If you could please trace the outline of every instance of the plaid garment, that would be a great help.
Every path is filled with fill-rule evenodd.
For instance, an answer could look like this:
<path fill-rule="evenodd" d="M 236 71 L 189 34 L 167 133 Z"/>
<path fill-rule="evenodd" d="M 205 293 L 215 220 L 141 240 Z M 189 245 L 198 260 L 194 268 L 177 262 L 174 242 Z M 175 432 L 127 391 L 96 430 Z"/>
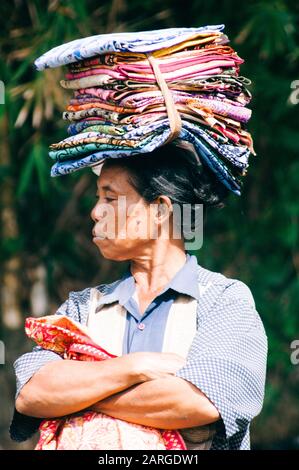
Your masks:
<path fill-rule="evenodd" d="M 251 291 L 245 283 L 239 280 L 226 277 L 220 273 L 213 272 L 198 265 L 198 280 L 202 287 L 197 309 L 197 332 L 191 344 L 186 363 L 175 375 L 189 381 L 201 390 L 215 405 L 221 416 L 217 432 L 212 441 L 211 450 L 250 450 L 250 424 L 253 418 L 261 412 L 264 396 L 268 342 L 262 321 L 257 311 Z M 31 352 L 24 354 L 14 362 L 17 382 L 16 398 L 24 385 L 40 367 L 50 361 L 63 359 L 57 354 L 37 346 Z M 87 320 L 90 291 L 89 287 L 81 291 L 71 292 L 68 298 L 55 313 L 66 315 L 85 325 Z M 19 413 L 15 410 L 10 429 L 11 438 L 18 441 L 26 440 L 38 429 L 41 419 L 28 417 Z M 119 280 L 112 283 L 96 286 L 104 294 L 110 294 Z"/>

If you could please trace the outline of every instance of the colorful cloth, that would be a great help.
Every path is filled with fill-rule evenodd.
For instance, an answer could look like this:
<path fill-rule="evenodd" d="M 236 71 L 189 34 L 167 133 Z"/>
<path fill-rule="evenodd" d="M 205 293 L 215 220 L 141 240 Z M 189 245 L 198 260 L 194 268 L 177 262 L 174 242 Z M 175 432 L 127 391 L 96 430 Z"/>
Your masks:
<path fill-rule="evenodd" d="M 207 145 L 201 137 L 205 135 L 204 131 L 196 126 L 185 122 L 181 134 L 184 139 L 193 143 L 194 147 L 199 151 L 203 161 L 215 172 L 220 180 L 224 180 L 226 185 L 228 185 L 234 192 L 239 191 L 239 185 L 237 180 L 229 169 L 217 155 L 213 150 L 210 145 Z M 82 168 L 97 164 L 106 157 L 119 158 L 132 155 L 134 151 L 125 149 L 119 150 L 107 150 L 94 153 L 87 156 L 83 156 L 79 159 L 73 160 L 67 160 L 63 162 L 56 162 L 52 167 L 51 172 L 52 176 L 67 174 Z M 213 141 L 213 145 L 221 151 L 227 160 L 231 159 L 232 163 L 236 161 L 246 169 L 248 165 L 249 150 L 242 146 L 236 147 L 232 145 L 218 145 L 216 141 Z M 169 135 L 169 131 L 168 120 L 165 120 L 163 124 L 160 124 L 159 128 L 156 132 L 151 134 L 151 141 L 136 149 L 135 153 L 145 152 L 149 152 L 155 149 L 162 142 L 166 140 Z M 133 131 L 137 135 L 145 131 L 145 127 L 140 127 Z M 151 124 L 148 128 L 153 130 L 155 125 Z M 194 131 L 195 127 L 196 133 L 188 131 L 189 129 Z"/>
<path fill-rule="evenodd" d="M 186 446 L 182 437 L 177 430 L 161 430 L 123 421 L 104 414 L 86 410 L 61 418 L 43 420 L 40 425 L 40 438 L 35 450 L 80 450 L 84 449 L 93 450 L 143 450 L 147 449 L 170 450 L 185 450 Z M 103 360 L 116 357 L 102 348 L 89 337 L 88 329 L 66 316 L 54 315 L 38 318 L 26 318 L 25 328 L 26 334 L 44 349 L 60 354 L 65 359 L 88 361 Z"/>
<path fill-rule="evenodd" d="M 223 32 L 224 24 L 197 28 L 178 28 L 132 33 L 105 34 L 77 40 L 52 49 L 34 62 L 38 70 L 66 64 L 67 70 L 65 79 L 60 82 L 64 88 L 73 90 L 73 95 L 63 115 L 63 119 L 69 122 L 68 132 L 71 136 L 50 146 L 50 156 L 55 162 L 51 170 L 51 176 L 65 175 L 86 167 L 92 168 L 107 158 L 121 158 L 136 154 L 148 153 L 171 141 L 178 145 L 183 141 L 191 142 L 203 166 L 208 166 L 220 182 L 235 194 L 240 195 L 243 182 L 241 178 L 247 174 L 249 155 L 255 155 L 251 134 L 245 129 L 252 112 L 247 107 L 251 100 L 251 94 L 247 88 L 251 81 L 240 75 L 240 66 L 244 61 L 228 44 L 229 40 Z M 174 132 L 165 93 L 162 89 L 157 74 L 157 68 L 170 92 L 172 103 L 180 120 L 180 127 Z M 155 61 L 154 65 L 146 55 L 150 52 Z"/>

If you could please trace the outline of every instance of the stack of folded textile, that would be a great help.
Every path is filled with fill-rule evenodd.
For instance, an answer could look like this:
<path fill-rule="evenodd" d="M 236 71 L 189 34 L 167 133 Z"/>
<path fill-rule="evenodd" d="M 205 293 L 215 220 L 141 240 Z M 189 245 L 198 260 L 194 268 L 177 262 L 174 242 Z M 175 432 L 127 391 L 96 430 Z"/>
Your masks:
<path fill-rule="evenodd" d="M 243 61 L 228 44 L 229 40 L 222 32 L 224 25 L 196 28 L 174 28 L 142 32 L 105 34 L 77 40 L 54 48 L 35 61 L 36 69 L 41 70 L 48 67 L 67 66 L 66 78 L 60 82 L 63 88 L 74 91 L 63 117 L 69 124 L 68 129 L 69 137 L 50 146 L 50 156 L 55 162 L 51 170 L 51 177 L 66 174 L 84 167 L 95 167 L 106 158 L 118 158 L 152 151 L 158 147 L 172 141 L 178 145 L 184 141 L 192 144 L 203 165 L 208 165 L 220 181 L 234 193 L 240 195 L 242 182 L 240 177 L 246 175 L 250 153 L 255 155 L 251 137 L 245 126 L 252 113 L 246 106 L 251 101 L 251 95 L 246 87 L 251 81 L 239 75 L 239 67 Z"/>

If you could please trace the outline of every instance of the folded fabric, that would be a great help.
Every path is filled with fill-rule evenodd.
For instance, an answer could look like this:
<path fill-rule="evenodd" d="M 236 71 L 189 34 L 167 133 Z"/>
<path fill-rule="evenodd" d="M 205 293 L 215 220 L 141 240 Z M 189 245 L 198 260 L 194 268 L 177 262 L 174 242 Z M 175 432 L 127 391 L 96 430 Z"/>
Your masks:
<path fill-rule="evenodd" d="M 65 175 L 86 167 L 95 167 L 106 158 L 121 158 L 136 154 L 150 153 L 158 147 L 171 141 L 178 146 L 183 141 L 191 143 L 202 164 L 210 168 L 220 182 L 237 195 L 241 195 L 242 179 L 247 173 L 249 156 L 255 153 L 251 136 L 245 127 L 251 116 L 251 110 L 247 108 L 252 96 L 247 87 L 251 83 L 249 79 L 240 75 L 240 65 L 245 61 L 228 45 L 229 41 L 223 32 L 224 24 L 197 28 L 175 28 L 133 33 L 104 34 L 78 40 L 53 48 L 34 62 L 38 70 L 65 64 L 67 68 L 65 79 L 60 82 L 62 87 L 74 91 L 62 118 L 69 122 L 67 138 L 50 146 L 50 156 L 55 162 L 51 169 L 51 176 Z"/>
<path fill-rule="evenodd" d="M 61 418 L 43 420 L 39 426 L 40 438 L 34 450 L 132 450 L 157 449 L 155 450 L 186 450 L 186 445 L 179 431 L 173 430 L 163 430 L 131 423 L 89 410 L 84 410 Z M 51 315 L 38 318 L 30 317 L 26 319 L 25 326 L 26 334 L 40 346 L 60 354 L 65 359 L 88 361 L 106 360 L 117 357 L 104 349 L 90 338 L 87 328 L 64 315 Z"/>
<path fill-rule="evenodd" d="M 124 157 L 138 153 L 145 153 L 150 152 L 166 141 L 170 133 L 169 129 L 168 120 L 166 119 L 163 124 L 156 130 L 156 134 L 152 133 L 152 140 L 136 150 L 124 150 L 126 149 L 108 150 L 94 153 L 76 160 L 69 160 L 62 162 L 57 162 L 52 166 L 51 173 L 52 176 L 64 175 L 80 169 L 94 165 L 106 158 L 119 158 Z M 224 184 L 232 191 L 239 195 L 239 184 L 237 178 L 233 175 L 231 171 L 208 145 L 193 132 L 195 127 L 197 134 L 204 132 L 191 124 L 183 121 L 183 127 L 180 135 L 180 139 L 188 141 L 194 145 L 194 147 L 203 160 Z M 249 150 L 245 147 L 237 147 L 230 145 L 227 146 L 221 145 L 221 150 L 228 160 L 230 157 L 233 164 L 241 158 L 244 163 L 244 168 L 247 168 L 248 164 Z M 139 127 L 137 133 L 144 131 Z"/>
<path fill-rule="evenodd" d="M 121 137 L 108 140 L 106 136 L 100 137 L 98 132 L 85 132 L 78 135 L 72 136 L 65 139 L 59 143 L 51 145 L 50 157 L 55 158 L 56 152 L 60 152 L 63 150 L 75 150 L 78 146 L 94 144 L 108 143 L 123 146 L 134 147 L 141 147 L 147 144 L 153 137 L 154 133 L 158 133 L 162 127 L 161 125 L 162 121 L 161 120 L 159 127 L 153 125 L 140 129 L 140 127 L 126 133 Z M 248 149 L 241 147 L 235 147 L 232 145 L 221 145 L 217 144 L 216 140 L 211 137 L 209 133 L 188 123 L 185 123 L 186 128 L 188 128 L 196 134 L 212 148 L 216 150 L 225 158 L 230 161 L 243 170 L 247 168 L 248 164 Z M 164 122 L 164 128 L 167 128 L 167 119 Z M 143 133 L 149 137 L 144 138 L 142 134 Z"/>
<path fill-rule="evenodd" d="M 174 94 L 174 103 L 185 105 L 186 108 L 192 109 L 192 107 L 200 108 L 208 108 L 216 114 L 218 114 L 231 117 L 242 122 L 247 122 L 250 118 L 251 114 L 251 110 L 243 107 L 231 105 L 231 104 L 219 99 L 207 99 L 198 97 L 180 96 L 176 97 Z M 149 108 L 153 110 L 153 106 L 161 105 L 164 109 L 164 100 L 160 97 L 155 98 L 149 98 L 130 107 L 124 107 L 112 105 L 102 102 L 97 102 L 93 101 L 89 103 L 72 104 L 67 107 L 67 111 L 78 111 L 96 109 L 105 109 L 114 111 L 120 114 L 141 114 Z"/>
<path fill-rule="evenodd" d="M 154 51 L 173 46 L 198 36 L 203 37 L 210 35 L 220 36 L 220 32 L 224 29 L 224 25 L 218 25 L 216 26 L 207 26 L 196 28 L 171 28 L 147 31 L 135 32 L 127 32 L 104 34 L 78 39 L 54 48 L 41 56 L 34 62 L 37 69 L 42 70 L 49 67 L 55 67 L 68 64 L 74 62 L 100 54 L 104 54 L 108 52 L 143 52 Z"/>

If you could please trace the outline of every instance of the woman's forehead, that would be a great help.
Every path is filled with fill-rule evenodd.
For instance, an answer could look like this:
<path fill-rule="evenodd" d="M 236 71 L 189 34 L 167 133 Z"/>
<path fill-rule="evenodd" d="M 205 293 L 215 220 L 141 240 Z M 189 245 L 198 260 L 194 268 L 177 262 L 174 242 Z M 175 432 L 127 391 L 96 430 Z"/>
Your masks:
<path fill-rule="evenodd" d="M 111 191 L 120 192 L 124 193 L 133 191 L 133 188 L 129 181 L 127 172 L 124 168 L 118 167 L 107 167 L 103 168 L 100 174 L 97 179 L 97 188 L 106 191 L 110 190 Z"/>

